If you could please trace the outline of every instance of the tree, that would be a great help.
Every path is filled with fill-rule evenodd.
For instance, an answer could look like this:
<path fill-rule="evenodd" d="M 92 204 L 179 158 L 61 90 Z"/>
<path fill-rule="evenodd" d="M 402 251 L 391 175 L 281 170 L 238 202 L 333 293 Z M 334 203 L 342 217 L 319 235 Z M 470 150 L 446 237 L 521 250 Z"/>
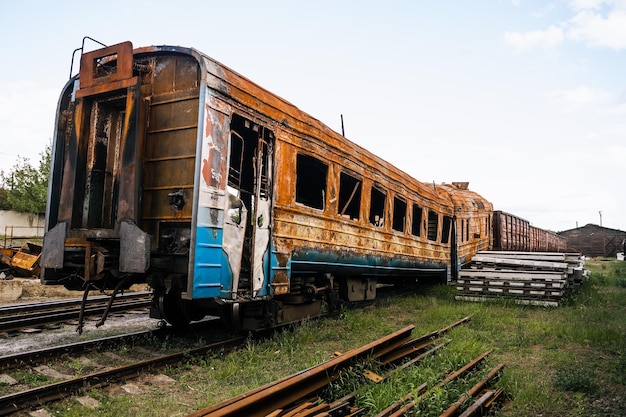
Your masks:
<path fill-rule="evenodd" d="M 41 214 L 45 213 L 46 207 L 47 193 L 51 159 L 51 147 L 49 144 L 40 155 L 39 166 L 36 168 L 32 166 L 29 159 L 24 157 L 18 157 L 18 161 L 6 175 L 4 171 L 0 171 L 0 176 L 7 192 L 6 193 L 6 198 L 11 209 L 22 212 Z"/>
<path fill-rule="evenodd" d="M 9 210 L 11 209 L 11 205 L 8 201 L 8 190 L 2 186 L 0 186 L 0 210 Z"/>

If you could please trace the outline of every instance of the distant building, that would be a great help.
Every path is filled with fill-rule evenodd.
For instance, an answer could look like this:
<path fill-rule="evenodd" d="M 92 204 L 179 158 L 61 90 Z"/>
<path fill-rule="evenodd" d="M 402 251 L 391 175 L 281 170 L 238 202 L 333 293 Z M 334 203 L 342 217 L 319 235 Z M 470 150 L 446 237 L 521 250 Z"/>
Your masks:
<path fill-rule="evenodd" d="M 615 257 L 617 253 L 624 251 L 624 243 L 626 239 L 626 231 L 617 230 L 604 227 L 593 224 L 587 224 L 585 226 L 560 232 L 557 234 L 566 238 L 568 248 L 581 252 L 585 255 L 591 257 Z"/>

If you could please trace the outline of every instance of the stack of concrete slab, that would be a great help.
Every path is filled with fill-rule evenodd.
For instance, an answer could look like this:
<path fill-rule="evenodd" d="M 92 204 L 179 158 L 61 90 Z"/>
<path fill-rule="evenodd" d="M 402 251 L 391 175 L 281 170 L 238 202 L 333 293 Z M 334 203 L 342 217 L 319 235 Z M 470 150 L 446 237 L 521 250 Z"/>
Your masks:
<path fill-rule="evenodd" d="M 458 279 L 455 284 L 457 289 L 457 299 L 479 301 L 491 298 L 510 298 L 519 303 L 552 306 L 556 306 L 578 286 L 582 283 L 586 275 L 584 268 L 584 260 L 579 253 L 514 252 L 502 251 L 481 251 L 474 256 L 469 266 L 460 270 Z"/>

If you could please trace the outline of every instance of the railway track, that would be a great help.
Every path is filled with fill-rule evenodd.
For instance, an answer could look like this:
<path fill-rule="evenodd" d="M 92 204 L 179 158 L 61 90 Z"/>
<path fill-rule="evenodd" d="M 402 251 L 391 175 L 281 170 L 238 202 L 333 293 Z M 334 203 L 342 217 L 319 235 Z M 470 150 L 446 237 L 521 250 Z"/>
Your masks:
<path fill-rule="evenodd" d="M 34 327 L 39 327 L 78 319 L 80 314 L 82 299 L 64 300 L 5 306 L 0 309 L 0 332 L 11 332 Z M 119 295 L 115 298 L 115 302 L 110 307 L 108 312 L 119 312 L 146 308 L 150 306 L 151 298 L 151 292 L 138 292 Z M 83 313 L 83 317 L 101 316 L 107 311 L 107 307 L 110 300 L 110 296 L 98 296 L 87 299 Z"/>
<path fill-rule="evenodd" d="M 229 349 L 240 345 L 246 338 L 237 337 L 171 353 L 157 355 L 151 358 L 139 361 L 133 360 L 129 363 L 117 366 L 103 365 L 99 369 L 85 375 L 71 376 L 59 371 L 47 374 L 54 382 L 42 386 L 25 389 L 4 395 L 0 397 L 0 416 L 12 414 L 35 406 L 65 398 L 93 389 L 135 378 L 143 373 L 150 372 L 170 364 L 176 363 L 193 356 L 204 354 L 210 351 Z M 25 367 L 30 367 L 45 374 L 49 366 L 40 363 L 51 363 L 65 355 L 71 358 L 79 357 L 81 352 L 97 349 L 104 349 L 122 344 L 135 345 L 134 341 L 144 338 L 153 342 L 155 337 L 164 338 L 172 335 L 165 329 L 139 332 L 70 344 L 56 347 L 0 357 L 0 372 L 7 372 L 13 369 Z M 146 358 L 146 353 L 142 355 L 133 355 Z"/>
<path fill-rule="evenodd" d="M 333 401 L 322 401 L 317 394 L 330 383 L 338 380 L 347 374 L 350 367 L 373 360 L 377 361 L 382 370 L 386 370 L 387 374 L 381 375 L 369 371 L 363 372 L 367 379 L 377 383 L 386 379 L 392 374 L 415 365 L 444 347 L 445 343 L 440 340 L 440 336 L 457 326 L 468 321 L 469 316 L 438 331 L 426 334 L 416 338 L 410 336 L 413 326 L 408 327 L 355 350 L 347 352 L 319 365 L 236 397 L 190 414 L 189 417 L 265 416 L 280 417 L 306 416 L 331 417 L 356 416 L 365 415 L 363 410 L 353 405 L 358 392 L 353 392 Z M 473 400 L 472 406 L 466 408 L 461 415 L 469 417 L 492 405 L 501 395 L 503 391 L 487 389 L 488 384 L 497 377 L 504 365 L 500 364 L 488 372 L 485 377 L 441 414 L 442 417 L 449 417 L 457 415 L 462 406 Z M 491 352 L 485 352 L 459 369 L 449 374 L 438 383 L 429 389 L 425 384 L 417 389 L 417 395 L 411 393 L 379 413 L 376 417 L 396 417 L 410 415 L 422 399 L 477 367 Z"/>
<path fill-rule="evenodd" d="M 332 416 L 365 415 L 355 402 L 360 389 L 336 399 L 325 399 L 324 390 L 331 383 L 336 384 L 356 369 L 367 380 L 366 385 L 383 381 L 410 367 L 417 366 L 422 360 L 444 348 L 449 341 L 440 336 L 471 319 L 467 317 L 442 329 L 416 337 L 411 336 L 412 325 L 362 347 L 340 354 L 321 364 L 189 415 L 193 417 L 208 416 L 240 416 Z M 129 358 L 121 360 L 113 367 L 105 362 L 98 370 L 73 377 L 57 376 L 53 382 L 43 386 L 20 390 L 0 397 L 0 415 L 7 415 L 38 405 L 81 394 L 86 391 L 110 385 L 119 385 L 124 381 L 142 376 L 152 378 L 149 374 L 161 367 L 177 363 L 192 357 L 198 357 L 208 352 L 239 347 L 246 339 L 242 338 L 232 338 L 139 361 L 134 359 L 150 357 L 152 352 L 129 352 Z M 30 367 L 40 372 L 42 362 L 64 372 L 63 360 L 76 361 L 85 351 L 102 350 L 125 343 L 136 348 L 141 342 L 126 342 L 134 338 L 146 338 L 148 349 L 153 349 L 156 338 L 166 335 L 171 328 L 166 328 L 62 346 L 43 350 L 0 357 L 0 373 L 8 373 L 19 368 Z M 491 407 L 502 394 L 502 390 L 490 389 L 489 386 L 504 366 L 500 364 L 488 372 L 485 377 L 443 412 L 442 416 L 471 416 L 483 409 Z M 430 388 L 425 384 L 379 413 L 377 417 L 412 415 L 426 397 L 478 367 L 491 352 L 485 352 L 458 370 L 451 372 Z M 110 352 L 100 355 L 90 352 L 89 357 L 97 361 Z M 376 363 L 374 370 L 361 372 Z"/>

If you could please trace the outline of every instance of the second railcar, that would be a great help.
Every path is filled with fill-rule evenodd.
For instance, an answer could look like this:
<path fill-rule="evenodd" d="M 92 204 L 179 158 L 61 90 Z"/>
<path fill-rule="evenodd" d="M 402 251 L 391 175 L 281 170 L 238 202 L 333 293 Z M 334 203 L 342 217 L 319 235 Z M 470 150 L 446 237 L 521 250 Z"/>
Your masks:
<path fill-rule="evenodd" d="M 82 54 L 79 76 L 73 77 L 62 92 L 58 107 L 46 226 L 42 257 L 42 283 L 73 288 L 123 289 L 135 282 L 149 282 L 155 293 L 151 315 L 179 325 L 215 313 L 239 327 L 255 329 L 282 324 L 336 309 L 340 300 L 358 301 L 374 299 L 377 283 L 450 276 L 477 251 L 491 247 L 492 204 L 462 184 L 423 184 L 333 131 L 305 113 L 195 49 L 167 46 L 135 48 L 128 42 Z"/>

